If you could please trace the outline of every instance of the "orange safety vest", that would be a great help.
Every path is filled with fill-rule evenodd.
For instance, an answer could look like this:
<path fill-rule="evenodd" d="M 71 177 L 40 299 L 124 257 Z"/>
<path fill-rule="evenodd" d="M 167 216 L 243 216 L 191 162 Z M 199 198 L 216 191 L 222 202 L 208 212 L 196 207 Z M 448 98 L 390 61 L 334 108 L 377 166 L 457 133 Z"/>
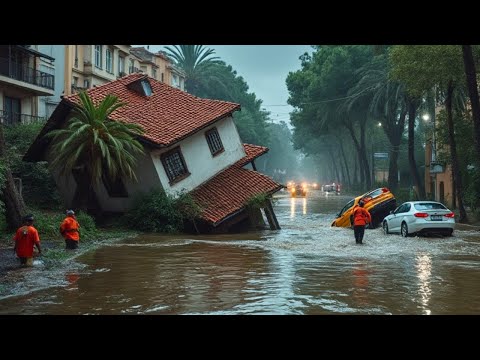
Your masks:
<path fill-rule="evenodd" d="M 79 241 L 80 238 L 79 233 L 79 228 L 80 226 L 76 220 L 72 217 L 68 216 L 63 221 L 60 227 L 60 231 L 63 236 L 65 240 L 70 240 Z"/>
<path fill-rule="evenodd" d="M 354 219 L 354 226 L 365 226 L 366 224 L 371 222 L 371 216 L 369 212 L 365 209 L 363 207 L 357 206 L 359 207 L 356 207 L 353 213 Z"/>

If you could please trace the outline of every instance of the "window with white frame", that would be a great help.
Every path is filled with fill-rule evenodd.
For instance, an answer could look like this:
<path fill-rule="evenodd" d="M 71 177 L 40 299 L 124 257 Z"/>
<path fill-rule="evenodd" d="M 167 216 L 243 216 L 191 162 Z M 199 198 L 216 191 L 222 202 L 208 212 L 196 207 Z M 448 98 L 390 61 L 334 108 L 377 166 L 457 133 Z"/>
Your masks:
<path fill-rule="evenodd" d="M 106 51 L 106 71 L 110 73 L 113 73 L 113 53 L 111 49 L 109 48 L 107 48 Z"/>
<path fill-rule="evenodd" d="M 95 45 L 94 57 L 95 59 L 95 65 L 96 67 L 101 69 L 102 67 L 102 45 Z"/>
<path fill-rule="evenodd" d="M 120 56 L 119 55 L 118 66 L 118 74 L 120 75 L 125 73 L 125 58 Z"/>

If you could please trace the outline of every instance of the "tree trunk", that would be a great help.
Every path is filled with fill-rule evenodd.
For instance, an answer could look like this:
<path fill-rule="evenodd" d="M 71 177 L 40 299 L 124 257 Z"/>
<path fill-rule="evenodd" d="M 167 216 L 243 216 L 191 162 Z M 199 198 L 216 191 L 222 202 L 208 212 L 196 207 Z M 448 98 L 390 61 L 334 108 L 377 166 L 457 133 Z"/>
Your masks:
<path fill-rule="evenodd" d="M 389 163 L 388 186 L 390 190 L 394 193 L 398 188 L 398 166 L 399 148 L 399 144 L 392 144 L 391 143 L 392 147 L 389 153 L 390 159 Z"/>
<path fill-rule="evenodd" d="M 446 117 L 448 129 L 448 134 L 450 149 L 454 184 L 455 182 L 455 191 L 457 195 L 458 205 L 459 210 L 460 214 L 459 222 L 466 222 L 468 221 L 466 213 L 463 202 L 463 189 L 462 180 L 459 167 L 459 161 L 458 163 L 456 144 L 454 132 L 454 127 L 452 111 L 452 101 L 453 89 L 454 89 L 452 80 L 450 80 L 448 84 L 446 98 L 445 102 L 446 108 L 447 117 Z"/>
<path fill-rule="evenodd" d="M 480 104 L 476 74 L 475 64 L 474 62 L 471 45 L 462 45 L 463 54 L 466 80 L 468 90 L 472 109 L 472 113 L 474 128 L 474 134 L 477 163 L 480 163 Z"/>
<path fill-rule="evenodd" d="M 346 183 L 347 183 L 349 188 L 351 188 L 351 181 L 348 163 L 347 160 L 344 150 L 343 145 L 339 138 L 339 144 L 344 164 L 345 171 Z"/>
<path fill-rule="evenodd" d="M 335 178 L 337 178 L 333 181 L 337 184 L 338 182 L 339 184 L 340 178 L 337 163 L 336 159 L 330 147 L 329 152 L 330 156 L 333 166 L 333 167 L 335 174 Z"/>
<path fill-rule="evenodd" d="M 365 187 L 365 181 L 364 162 L 364 158 L 362 155 L 362 150 L 360 145 L 356 137 L 352 127 L 351 124 L 347 124 L 349 125 L 345 125 L 349 132 L 351 136 L 355 146 L 356 151 L 357 149 L 358 162 L 360 167 L 359 171 L 360 177 L 360 183 L 362 187 Z"/>
<path fill-rule="evenodd" d="M 365 126 L 366 120 L 360 122 L 360 152 L 362 157 L 363 167 L 365 182 L 365 187 L 367 190 L 371 189 L 372 183 L 370 168 L 366 152 L 365 137 Z"/>
<path fill-rule="evenodd" d="M 3 191 L 3 198 L 5 205 L 5 213 L 7 224 L 10 229 L 15 229 L 22 225 L 22 216 L 25 215 L 26 209 L 22 196 L 18 193 L 9 167 L 5 159 L 6 152 L 4 135 L 3 130 L 3 125 L 0 123 L 0 162 L 6 165 L 5 168 L 5 176 L 6 180 L 5 187 Z"/>
<path fill-rule="evenodd" d="M 410 171 L 411 174 L 416 187 L 417 197 L 420 200 L 424 200 L 426 196 L 425 193 L 425 189 L 421 181 L 418 170 L 415 158 L 414 147 L 415 134 L 414 132 L 416 112 L 416 102 L 410 99 L 406 102 L 408 103 L 408 111 L 409 115 L 408 126 L 408 155 Z"/>

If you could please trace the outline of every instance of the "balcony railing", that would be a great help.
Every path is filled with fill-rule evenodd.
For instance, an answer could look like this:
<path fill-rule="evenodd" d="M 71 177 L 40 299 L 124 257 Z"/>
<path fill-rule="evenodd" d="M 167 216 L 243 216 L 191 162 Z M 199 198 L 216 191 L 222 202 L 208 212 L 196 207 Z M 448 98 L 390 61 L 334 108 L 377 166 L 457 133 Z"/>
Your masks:
<path fill-rule="evenodd" d="M 32 115 L 9 112 L 2 110 L 0 110 L 0 121 L 5 125 L 6 125 L 29 124 L 37 122 L 42 122 L 46 121 L 46 117 L 41 117 Z"/>
<path fill-rule="evenodd" d="M 48 74 L 44 72 L 28 67 L 27 64 L 14 62 L 6 58 L 0 58 L 0 75 L 6 76 L 11 78 L 17 80 L 49 89 L 54 90 L 54 75 Z"/>
<path fill-rule="evenodd" d="M 79 92 L 88 90 L 90 88 L 82 87 L 73 85 L 71 86 L 72 90 L 72 93 L 77 93 Z"/>

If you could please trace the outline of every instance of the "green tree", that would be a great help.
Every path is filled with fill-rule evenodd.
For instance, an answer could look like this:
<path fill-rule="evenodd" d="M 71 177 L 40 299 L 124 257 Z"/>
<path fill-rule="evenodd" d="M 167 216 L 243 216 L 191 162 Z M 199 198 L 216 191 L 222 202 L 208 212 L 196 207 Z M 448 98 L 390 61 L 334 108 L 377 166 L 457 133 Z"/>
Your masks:
<path fill-rule="evenodd" d="M 446 45 L 425 46 L 421 45 L 401 45 L 393 47 L 391 52 L 392 70 L 392 76 L 396 79 L 405 83 L 409 92 L 413 98 L 423 98 L 428 91 L 437 88 L 443 93 L 449 137 L 449 143 L 453 176 L 453 181 L 457 196 L 460 215 L 459 222 L 466 222 L 467 218 L 463 198 L 464 191 L 457 152 L 453 114 L 454 91 L 459 90 L 464 78 L 464 67 L 462 59 L 462 50 L 460 46 Z"/>
<path fill-rule="evenodd" d="M 190 93 L 195 94 L 199 87 L 200 87 L 204 77 L 205 77 L 209 67 L 213 64 L 218 63 L 219 57 L 213 56 L 215 52 L 213 49 L 207 48 L 203 45 L 173 45 L 172 47 L 168 46 L 165 47 L 169 56 L 173 58 L 178 66 L 186 72 L 186 90 Z"/>
<path fill-rule="evenodd" d="M 81 92 L 79 96 L 80 104 L 75 106 L 72 117 L 68 121 L 65 128 L 54 130 L 45 135 L 53 139 L 49 149 L 50 166 L 52 170 L 57 170 L 63 175 L 68 175 L 75 171 L 79 182 L 74 200 L 77 206 L 83 209 L 93 210 L 92 198 L 94 185 L 98 183 L 103 173 L 113 179 L 120 177 L 126 177 L 136 180 L 136 176 L 134 170 L 137 160 L 136 156 L 144 153 L 143 147 L 136 137 L 143 134 L 143 130 L 140 125 L 108 120 L 111 114 L 124 105 L 116 96 L 108 95 L 96 106 L 86 92 Z"/>
<path fill-rule="evenodd" d="M 10 228 L 15 228 L 22 224 L 22 216 L 25 215 L 25 205 L 22 197 L 18 192 L 14 183 L 13 177 L 6 157 L 6 149 L 3 129 L 3 125 L 0 121 L 0 177 L 2 178 L 2 182 L 0 190 L 2 194 L 3 202 L 5 205 L 5 213 L 7 224 Z"/>

